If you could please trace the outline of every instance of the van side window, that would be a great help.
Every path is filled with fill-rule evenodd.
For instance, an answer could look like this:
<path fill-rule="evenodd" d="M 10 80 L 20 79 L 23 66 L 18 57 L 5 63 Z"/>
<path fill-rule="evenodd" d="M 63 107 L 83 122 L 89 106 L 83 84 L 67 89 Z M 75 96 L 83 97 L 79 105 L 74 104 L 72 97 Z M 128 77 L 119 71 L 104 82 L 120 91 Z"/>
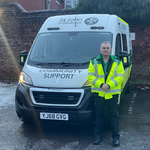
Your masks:
<path fill-rule="evenodd" d="M 118 54 L 122 51 L 121 48 L 121 38 L 120 34 L 117 34 L 116 38 L 116 42 L 115 49 L 116 50 L 115 54 L 117 57 L 117 53 Z"/>
<path fill-rule="evenodd" d="M 125 34 L 122 34 L 122 39 L 123 47 L 123 51 L 126 51 L 127 53 L 127 39 Z"/>

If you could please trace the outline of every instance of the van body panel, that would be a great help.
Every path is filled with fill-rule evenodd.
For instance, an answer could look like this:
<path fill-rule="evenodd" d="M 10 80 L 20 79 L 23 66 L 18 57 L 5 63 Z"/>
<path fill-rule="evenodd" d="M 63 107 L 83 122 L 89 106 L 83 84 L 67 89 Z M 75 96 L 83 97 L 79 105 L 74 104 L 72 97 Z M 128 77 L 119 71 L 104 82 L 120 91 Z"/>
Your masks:
<path fill-rule="evenodd" d="M 122 83 L 122 91 L 124 91 L 127 84 L 129 82 L 132 64 L 132 44 L 130 34 L 129 25 L 123 20 L 116 15 L 102 14 L 77 14 L 75 15 L 63 15 L 50 17 L 44 22 L 37 35 L 28 54 L 24 53 L 20 54 L 21 65 L 24 65 L 18 85 L 16 90 L 15 99 L 16 112 L 21 121 L 28 122 L 32 120 L 37 121 L 47 121 L 52 123 L 81 124 L 92 124 L 95 120 L 95 105 L 93 96 L 88 79 L 88 66 L 91 59 L 95 58 L 100 54 L 99 50 L 102 42 L 109 41 L 112 46 L 112 50 L 111 54 L 122 60 L 125 71 L 124 80 Z M 64 116 L 64 119 L 61 117 Z"/>
<path fill-rule="evenodd" d="M 42 33 L 47 32 L 47 28 L 51 28 L 58 27 L 60 28 L 59 32 L 62 31 L 89 31 L 90 27 L 93 26 L 101 26 L 105 27 L 106 32 L 107 31 L 111 29 L 113 32 L 113 26 L 114 28 L 116 24 L 107 23 L 109 22 L 110 15 L 100 15 L 90 14 L 88 15 L 67 15 L 57 16 L 47 19 L 45 23 L 41 28 L 39 32 L 40 33 Z M 115 16 L 111 16 L 111 18 L 117 19 L 117 17 Z"/>
<path fill-rule="evenodd" d="M 87 74 L 88 76 L 87 69 L 57 69 L 39 68 L 27 65 L 26 65 L 23 70 L 23 72 L 28 73 L 28 75 L 32 80 L 33 86 L 44 87 L 61 88 L 81 88 L 87 80 Z M 79 81 L 81 82 L 76 82 Z"/>

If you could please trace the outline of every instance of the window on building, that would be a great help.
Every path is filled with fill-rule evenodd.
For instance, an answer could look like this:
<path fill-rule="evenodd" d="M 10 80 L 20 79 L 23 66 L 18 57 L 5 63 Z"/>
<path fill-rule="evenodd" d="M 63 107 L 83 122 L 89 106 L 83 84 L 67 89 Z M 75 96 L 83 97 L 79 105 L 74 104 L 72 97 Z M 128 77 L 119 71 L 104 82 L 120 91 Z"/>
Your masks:
<path fill-rule="evenodd" d="M 75 8 L 77 6 L 78 0 L 66 0 L 65 3 L 65 8 L 68 9 Z"/>
<path fill-rule="evenodd" d="M 72 8 L 71 1 L 66 1 L 65 6 L 66 9 L 68 9 Z"/>
<path fill-rule="evenodd" d="M 77 1 L 73 1 L 73 7 L 74 9 L 77 5 Z"/>
<path fill-rule="evenodd" d="M 60 2 L 56 1 L 56 9 L 59 9 L 59 3 Z"/>
<path fill-rule="evenodd" d="M 50 4 L 51 0 L 48 0 L 48 9 L 50 9 Z"/>

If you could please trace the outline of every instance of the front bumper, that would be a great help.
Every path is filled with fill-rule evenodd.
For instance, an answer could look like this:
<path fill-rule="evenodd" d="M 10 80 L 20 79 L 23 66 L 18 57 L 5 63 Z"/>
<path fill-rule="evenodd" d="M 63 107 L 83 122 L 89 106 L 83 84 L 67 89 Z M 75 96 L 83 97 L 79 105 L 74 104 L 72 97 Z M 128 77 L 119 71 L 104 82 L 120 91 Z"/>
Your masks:
<path fill-rule="evenodd" d="M 41 122 L 46 122 L 62 124 L 71 124 L 88 125 L 93 124 L 95 120 L 95 113 L 94 100 L 91 92 L 90 91 L 85 89 L 86 92 L 83 93 L 85 93 L 81 102 L 78 106 L 50 106 L 34 105 L 32 101 L 29 92 L 30 94 L 30 88 L 32 88 L 31 86 L 19 83 L 16 90 L 15 98 L 15 102 L 16 112 L 19 118 L 24 122 L 28 121 Z M 41 112 L 50 113 L 57 113 L 68 114 L 69 118 L 69 120 L 68 121 L 56 120 L 46 120 L 40 119 L 40 114 Z"/>

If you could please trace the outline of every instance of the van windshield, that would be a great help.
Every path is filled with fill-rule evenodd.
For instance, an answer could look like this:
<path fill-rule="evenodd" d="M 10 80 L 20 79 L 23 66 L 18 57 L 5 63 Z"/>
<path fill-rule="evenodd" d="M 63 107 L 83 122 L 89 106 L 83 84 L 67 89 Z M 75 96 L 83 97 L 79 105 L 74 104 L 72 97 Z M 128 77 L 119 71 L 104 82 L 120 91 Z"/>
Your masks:
<path fill-rule="evenodd" d="M 34 43 L 31 49 L 31 52 L 28 60 L 28 64 L 33 65 L 41 64 L 60 63 L 84 63 L 89 62 L 91 58 L 97 57 L 100 53 L 100 49 L 101 43 L 105 41 L 109 41 L 112 45 L 112 34 L 108 32 L 62 32 L 56 33 L 47 33 L 39 34 Z"/>

